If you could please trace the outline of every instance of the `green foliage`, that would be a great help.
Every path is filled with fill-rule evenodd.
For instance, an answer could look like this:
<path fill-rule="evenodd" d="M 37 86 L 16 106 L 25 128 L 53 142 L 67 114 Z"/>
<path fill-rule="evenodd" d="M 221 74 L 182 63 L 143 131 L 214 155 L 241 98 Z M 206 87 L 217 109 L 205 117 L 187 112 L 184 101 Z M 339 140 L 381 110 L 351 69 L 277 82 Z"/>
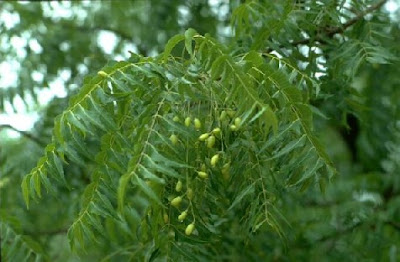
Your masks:
<path fill-rule="evenodd" d="M 69 243 L 69 248 L 60 250 L 64 261 L 258 261 L 262 260 L 297 261 L 376 260 L 396 262 L 400 240 L 398 217 L 399 191 L 399 126 L 397 56 L 399 49 L 384 32 L 392 30 L 399 39 L 399 31 L 379 8 L 384 2 L 378 2 L 370 6 L 362 1 L 350 2 L 353 10 L 329 0 L 322 6 L 314 1 L 248 1 L 230 10 L 235 37 L 219 39 L 190 28 L 166 41 L 162 54 L 152 57 L 134 53 L 125 61 L 111 61 L 104 68 L 92 67 L 94 74 L 86 75 L 81 87 L 64 99 L 52 101 L 44 111 L 32 134 L 39 138 L 34 146 L 23 140 L 6 142 L 6 150 L 20 151 L 28 143 L 34 153 L 32 157 L 13 158 L 0 150 L 1 167 L 0 188 L 11 188 L 8 198 L 2 192 L 1 218 L 2 256 L 11 261 L 55 260 L 57 251 L 51 243 Z M 356 145 L 346 139 L 345 125 L 358 130 Z M 350 113 L 362 122 L 357 126 L 346 122 Z M 123 18 L 112 26 L 116 31 L 127 18 Z M 374 76 L 390 75 L 384 83 Z M 13 206 L 19 209 L 9 214 L 4 211 Z M 26 158 L 37 163 L 18 164 Z M 20 182 L 22 195 L 15 193 Z M 45 153 L 40 157 L 37 151 L 43 148 Z M 21 14 L 26 8 L 16 5 Z M 51 217 L 59 213 L 55 222 Z M 100 13 L 105 21 L 108 15 Z"/>

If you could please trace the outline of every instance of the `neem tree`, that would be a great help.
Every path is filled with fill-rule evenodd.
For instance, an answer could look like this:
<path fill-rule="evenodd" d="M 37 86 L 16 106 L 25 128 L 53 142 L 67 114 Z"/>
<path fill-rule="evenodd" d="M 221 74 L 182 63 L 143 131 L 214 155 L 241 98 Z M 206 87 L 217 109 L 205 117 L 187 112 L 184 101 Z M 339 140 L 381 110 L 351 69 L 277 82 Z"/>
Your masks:
<path fill-rule="evenodd" d="M 285 214 L 280 214 L 296 202 L 294 189 L 320 188 L 323 192 L 336 171 L 317 135 L 320 131 L 313 125 L 313 115 L 323 116 L 331 114 L 330 107 L 323 105 L 334 101 L 330 96 L 346 100 L 339 113 L 355 111 L 359 100 L 344 87 L 334 90 L 333 86 L 351 83 L 365 61 L 378 65 L 393 61 L 391 54 L 380 45 L 385 37 L 379 30 L 387 25 L 377 22 L 383 17 L 371 13 L 386 3 L 382 0 L 368 7 L 365 3 L 351 3 L 352 11 L 344 0 L 341 6 L 334 1 L 327 4 L 304 1 L 297 3 L 290 1 L 267 3 L 250 1 L 238 6 L 233 13 L 232 25 L 235 29 L 235 39 L 229 44 L 219 42 L 209 35 L 202 35 L 191 29 L 170 39 L 166 45 L 163 53 L 156 57 L 145 57 L 133 54 L 128 61 L 111 62 L 95 75 L 86 77 L 83 85 L 55 121 L 51 143 L 46 146 L 44 155 L 22 181 L 22 193 L 28 209 L 32 201 L 57 196 L 64 187 L 74 191 L 70 176 L 65 170 L 71 166 L 78 166 L 90 173 L 90 180 L 78 193 L 81 199 L 67 232 L 71 248 L 79 254 L 92 253 L 106 261 L 237 261 L 273 258 L 271 238 L 278 235 L 284 240 Z M 7 257 L 47 257 L 38 243 L 29 238 L 16 237 L 19 247 L 13 249 L 6 239 L 5 250 Z"/>

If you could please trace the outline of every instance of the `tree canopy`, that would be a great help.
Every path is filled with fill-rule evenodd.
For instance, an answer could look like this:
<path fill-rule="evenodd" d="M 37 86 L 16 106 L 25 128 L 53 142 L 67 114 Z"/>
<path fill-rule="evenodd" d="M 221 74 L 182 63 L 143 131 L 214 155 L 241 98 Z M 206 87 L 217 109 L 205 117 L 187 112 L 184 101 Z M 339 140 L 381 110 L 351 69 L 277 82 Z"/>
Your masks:
<path fill-rule="evenodd" d="M 271 1 L 152 1 L 1 2 L 0 9 L 1 24 L 0 51 L 4 61 L 1 66 L 12 68 L 17 77 L 0 90 L 0 107 L 2 111 L 18 110 L 21 100 L 27 110 L 38 114 L 38 119 L 31 130 L 19 130 L 10 124 L 1 124 L 0 159 L 0 198 L 1 257 L 8 261 L 391 261 L 399 261 L 400 235 L 400 110 L 399 73 L 400 33 L 397 3 L 383 0 Z M 48 89 L 62 91 L 47 101 L 41 97 Z M 7 130 L 17 131 L 19 138 L 10 136 Z"/>

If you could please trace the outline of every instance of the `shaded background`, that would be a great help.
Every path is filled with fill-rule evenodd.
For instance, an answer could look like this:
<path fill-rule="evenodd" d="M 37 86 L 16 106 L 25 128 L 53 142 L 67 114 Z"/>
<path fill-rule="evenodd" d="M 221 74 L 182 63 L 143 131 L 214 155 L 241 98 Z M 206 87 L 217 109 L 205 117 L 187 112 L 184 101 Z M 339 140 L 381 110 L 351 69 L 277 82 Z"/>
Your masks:
<path fill-rule="evenodd" d="M 68 166 L 65 171 L 74 190 L 60 188 L 56 198 L 46 198 L 27 211 L 23 202 L 20 187 L 22 177 L 34 167 L 46 144 L 50 141 L 54 117 L 66 108 L 69 98 L 81 86 L 86 75 L 94 74 L 109 61 L 129 58 L 129 51 L 146 56 L 154 56 L 161 52 L 168 39 L 190 27 L 202 34 L 209 33 L 227 44 L 236 43 L 229 23 L 233 8 L 241 1 L 203 1 L 154 0 L 150 1 L 69 1 L 35 3 L 0 2 L 0 191 L 2 220 L 11 223 L 11 216 L 20 220 L 15 226 L 44 245 L 52 261 L 80 261 L 68 248 L 66 232 L 78 209 L 80 193 L 89 181 L 90 162 L 85 169 L 75 166 Z M 254 241 L 260 241 L 260 247 L 254 252 L 265 251 L 267 257 L 281 261 L 398 261 L 400 253 L 400 127 L 399 119 L 400 83 L 399 62 L 383 63 L 371 61 L 357 65 L 346 63 L 353 54 L 343 54 L 346 45 L 333 50 L 320 48 L 327 63 L 322 63 L 321 88 L 328 96 L 311 102 L 325 115 L 316 117 L 316 125 L 339 171 L 339 176 L 329 185 L 325 195 L 314 189 L 301 193 L 288 189 L 277 196 L 282 200 L 275 204 L 287 221 L 282 223 L 286 238 L 280 239 L 272 232 L 259 235 Z M 400 34 L 398 1 L 389 1 L 381 13 L 365 21 L 372 26 L 377 25 L 383 36 L 377 36 L 379 46 L 390 49 L 392 55 L 399 55 Z M 94 261 L 103 255 L 102 251 L 92 247 L 81 261 Z M 354 78 L 343 78 L 338 67 L 357 68 Z M 371 32 L 357 31 L 357 24 L 352 36 L 362 38 Z M 240 248 L 232 245 L 232 253 L 240 252 Z M 324 20 L 329 21 L 329 12 L 325 12 Z M 241 39 L 241 45 L 246 46 L 246 39 Z"/>

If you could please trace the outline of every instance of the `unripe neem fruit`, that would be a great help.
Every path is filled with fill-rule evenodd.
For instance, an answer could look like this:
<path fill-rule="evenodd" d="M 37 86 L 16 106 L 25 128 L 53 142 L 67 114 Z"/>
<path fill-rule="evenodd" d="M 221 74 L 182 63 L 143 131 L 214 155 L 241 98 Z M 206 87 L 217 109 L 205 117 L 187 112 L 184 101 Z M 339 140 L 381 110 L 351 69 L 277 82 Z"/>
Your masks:
<path fill-rule="evenodd" d="M 109 76 L 106 72 L 102 71 L 99 71 L 97 74 L 102 77 L 108 77 Z"/>
<path fill-rule="evenodd" d="M 214 168 L 217 163 L 219 159 L 219 154 L 214 155 L 211 159 L 211 161 L 210 161 L 212 166 L 213 166 Z"/>
<path fill-rule="evenodd" d="M 183 185 L 181 181 L 179 180 L 176 185 L 175 189 L 178 193 L 179 192 L 182 190 Z"/>
<path fill-rule="evenodd" d="M 227 164 L 224 164 L 221 170 L 221 172 L 223 176 L 224 179 L 227 180 L 229 179 L 230 173 L 230 163 L 225 163 Z"/>
<path fill-rule="evenodd" d="M 191 123 L 191 118 L 190 117 L 186 117 L 184 123 L 186 127 L 189 127 Z"/>
<path fill-rule="evenodd" d="M 168 214 L 164 213 L 163 218 L 164 222 L 167 224 L 169 222 L 169 218 Z"/>
<path fill-rule="evenodd" d="M 178 217 L 178 219 L 181 223 L 187 216 L 188 212 L 187 211 L 183 211 Z"/>
<path fill-rule="evenodd" d="M 193 194 L 193 190 L 190 188 L 188 188 L 187 191 L 187 197 L 190 201 L 192 199 L 194 195 Z"/>
<path fill-rule="evenodd" d="M 209 133 L 205 133 L 201 135 L 200 135 L 198 139 L 201 141 L 205 141 L 208 137 L 209 139 L 210 134 Z"/>
<path fill-rule="evenodd" d="M 238 129 L 236 125 L 232 124 L 231 126 L 230 124 L 230 130 L 232 131 L 236 131 Z"/>
<path fill-rule="evenodd" d="M 195 118 L 194 121 L 194 125 L 196 129 L 200 129 L 202 125 L 200 120 L 197 118 Z"/>
<path fill-rule="evenodd" d="M 175 207 L 179 207 L 179 205 L 180 205 L 182 201 L 182 197 L 178 196 L 171 200 L 171 205 Z"/>
<path fill-rule="evenodd" d="M 210 136 L 209 138 L 208 136 L 207 142 L 207 146 L 208 148 L 212 148 L 215 144 L 216 139 L 215 136 Z"/>
<path fill-rule="evenodd" d="M 195 228 L 195 227 L 194 223 L 192 223 L 188 225 L 185 230 L 185 234 L 188 236 L 191 235 Z"/>
<path fill-rule="evenodd" d="M 222 121 L 226 119 L 227 113 L 226 111 L 222 111 L 220 115 L 219 120 Z"/>
<path fill-rule="evenodd" d="M 202 171 L 199 171 L 197 172 L 199 177 L 204 179 L 208 178 L 208 174 L 207 173 Z"/>
<path fill-rule="evenodd" d="M 227 110 L 228 117 L 229 115 L 232 119 L 236 113 L 236 111 L 231 109 Z"/>
<path fill-rule="evenodd" d="M 169 137 L 171 138 L 169 138 L 173 145 L 176 145 L 178 142 L 178 137 L 174 134 L 173 134 Z"/>
<path fill-rule="evenodd" d="M 180 120 L 178 116 L 174 116 L 173 119 L 174 122 L 179 122 Z"/>
<path fill-rule="evenodd" d="M 212 131 L 212 132 L 215 136 L 219 136 L 221 132 L 221 129 L 219 128 L 214 128 Z"/>
<path fill-rule="evenodd" d="M 235 118 L 234 123 L 238 128 L 241 124 L 241 120 L 242 121 L 240 117 L 236 117 L 238 118 Z"/>

